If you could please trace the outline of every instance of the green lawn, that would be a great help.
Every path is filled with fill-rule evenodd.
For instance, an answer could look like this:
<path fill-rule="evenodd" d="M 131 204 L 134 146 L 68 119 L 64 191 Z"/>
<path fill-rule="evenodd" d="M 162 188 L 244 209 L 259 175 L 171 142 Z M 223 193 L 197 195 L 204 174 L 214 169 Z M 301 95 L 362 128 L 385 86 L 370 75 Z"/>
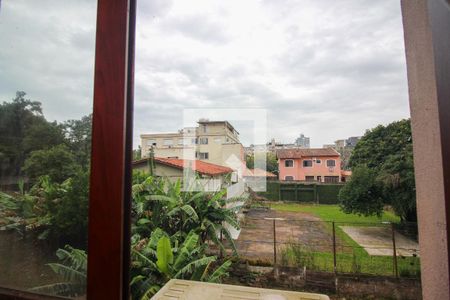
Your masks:
<path fill-rule="evenodd" d="M 344 253 L 337 253 L 337 271 L 344 273 L 355 273 L 379 275 L 394 276 L 393 263 L 393 258 L 390 256 L 370 256 L 363 252 L 355 251 L 354 254 Z M 291 248 L 280 249 L 282 258 L 280 264 L 290 266 L 306 266 L 309 270 L 314 270 L 330 272 L 334 272 L 333 261 L 333 254 L 329 252 L 310 252 L 304 251 L 300 254 L 298 250 L 296 251 Z M 420 277 L 420 258 L 416 257 L 398 257 L 398 272 L 401 277 Z"/>
<path fill-rule="evenodd" d="M 332 231 L 331 221 L 337 222 L 336 231 L 336 235 L 342 244 L 352 248 L 352 253 L 337 253 L 337 265 L 338 271 L 348 273 L 357 272 L 369 274 L 388 275 L 393 275 L 393 258 L 389 256 L 371 256 L 358 244 L 345 233 L 338 225 L 368 226 L 387 222 L 400 223 L 400 218 L 390 212 L 384 212 L 381 218 L 374 216 L 367 217 L 354 214 L 347 214 L 341 211 L 338 205 L 323 205 L 288 203 L 275 203 L 273 202 L 269 204 L 271 208 L 280 211 L 310 213 L 320 218 L 321 220 L 326 221 L 325 226 L 328 231 Z M 302 251 L 298 251 L 297 256 L 304 256 L 306 257 L 294 259 L 296 250 L 289 250 L 284 254 L 292 258 L 288 264 L 294 264 L 306 265 L 312 269 L 333 272 L 333 257 L 332 253 Z M 398 257 L 398 269 L 401 276 L 419 276 L 420 272 L 420 259 L 416 257 Z M 298 259 L 303 260 L 301 263 Z"/>
<path fill-rule="evenodd" d="M 271 208 L 280 211 L 297 212 L 301 212 L 310 213 L 320 218 L 324 221 L 331 221 L 347 223 L 372 223 L 391 222 L 398 223 L 401 219 L 391 212 L 384 212 L 381 218 L 379 218 L 376 216 L 362 216 L 355 214 L 347 214 L 342 211 L 338 205 L 321 205 L 309 204 L 287 203 L 273 203 L 273 202 L 269 204 Z"/>

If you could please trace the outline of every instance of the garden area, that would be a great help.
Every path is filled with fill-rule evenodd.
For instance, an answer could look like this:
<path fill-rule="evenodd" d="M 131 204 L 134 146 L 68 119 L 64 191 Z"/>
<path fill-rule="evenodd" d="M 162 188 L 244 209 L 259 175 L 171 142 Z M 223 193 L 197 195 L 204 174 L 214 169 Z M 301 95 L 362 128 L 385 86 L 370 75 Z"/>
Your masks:
<path fill-rule="evenodd" d="M 0 256 L 0 286 L 62 296 L 79 297 L 85 295 L 88 251 L 87 242 L 92 115 L 85 116 L 78 120 L 68 120 L 60 123 L 46 121 L 40 103 L 26 98 L 26 93 L 18 92 L 12 101 L 0 104 Z M 225 208 L 225 190 L 213 193 L 199 192 L 182 192 L 181 182 L 172 182 L 166 178 L 154 177 L 141 173 L 133 173 L 130 284 L 133 299 L 149 299 L 168 281 L 173 278 L 217 282 L 227 275 L 233 255 L 225 260 L 206 253 L 207 242 L 224 249 L 222 242 L 218 237 L 218 231 L 231 242 L 229 229 L 239 226 L 234 208 Z"/>
<path fill-rule="evenodd" d="M 365 274 L 393 276 L 413 277 L 417 278 L 420 274 L 420 263 L 418 243 L 412 238 L 403 234 L 404 228 L 398 228 L 400 220 L 396 215 L 389 211 L 384 211 L 380 217 L 345 213 L 336 205 L 324 205 L 270 202 L 261 207 L 253 206 L 247 213 L 242 226 L 241 234 L 236 242 L 240 257 L 247 260 L 252 264 L 274 265 L 274 230 L 276 235 L 276 248 L 277 264 L 281 266 L 304 267 L 310 270 L 334 272 L 334 250 L 336 259 L 336 271 L 342 273 Z M 397 271 L 394 270 L 394 263 L 392 237 L 392 225 L 396 242 L 396 256 Z M 364 232 L 369 232 L 368 237 L 369 243 L 363 244 L 359 243 Z M 358 234 L 349 234 L 349 228 L 356 230 Z M 334 223 L 334 248 L 333 245 L 333 221 Z M 375 255 L 370 251 L 376 251 Z"/>
<path fill-rule="evenodd" d="M 180 181 L 172 182 L 165 178 L 152 177 L 142 173 L 135 173 L 133 179 L 131 258 L 131 287 L 133 299 L 150 299 L 169 279 L 185 279 L 210 282 L 220 282 L 222 278 L 228 275 L 227 271 L 232 263 L 231 259 L 237 254 L 236 250 L 229 258 L 223 259 L 205 253 L 209 242 L 224 250 L 224 246 L 218 235 L 219 231 L 233 244 L 229 230 L 223 224 L 239 228 L 235 208 L 229 209 L 225 208 L 225 199 L 226 189 L 216 193 L 196 192 L 182 192 Z M 69 237 L 66 232 L 60 232 L 51 209 L 65 209 L 64 200 L 69 189 L 63 189 L 61 185 L 45 179 L 33 186 L 31 190 L 12 193 L 0 192 L 0 233 L 4 236 L 11 235 L 9 240 L 15 242 L 11 245 L 5 244 L 6 239 L 2 239 L 0 248 L 2 272 L 0 276 L 0 285 L 32 290 L 36 292 L 76 297 L 85 294 L 88 253 L 82 243 L 76 248 L 67 244 L 56 250 L 56 258 L 49 253 Z M 32 264 L 20 264 L 21 258 L 10 254 L 12 247 L 22 249 L 31 245 L 26 251 L 27 262 L 33 261 Z M 21 272 L 26 274 L 27 281 L 15 280 Z M 237 201 L 241 199 L 228 199 L 228 201 Z M 46 252 L 38 255 L 35 251 Z M 61 184 L 69 186 L 69 181 Z"/>

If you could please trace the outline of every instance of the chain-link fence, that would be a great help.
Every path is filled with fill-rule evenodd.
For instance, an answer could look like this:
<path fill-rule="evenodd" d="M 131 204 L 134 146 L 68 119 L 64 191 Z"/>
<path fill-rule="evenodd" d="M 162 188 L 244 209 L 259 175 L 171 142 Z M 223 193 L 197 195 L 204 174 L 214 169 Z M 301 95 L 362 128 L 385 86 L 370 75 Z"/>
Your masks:
<path fill-rule="evenodd" d="M 293 215 L 282 218 L 265 214 L 252 214 L 244 219 L 241 223 L 241 231 L 238 239 L 234 241 L 240 258 L 254 265 L 300 267 L 308 270 L 341 273 L 368 274 L 401 277 L 420 277 L 420 262 L 419 247 L 416 240 L 417 234 L 416 230 L 417 225 L 413 223 L 399 225 L 391 223 L 361 223 L 321 221 L 309 216 L 301 219 Z M 231 253 L 227 251 L 227 255 Z"/>

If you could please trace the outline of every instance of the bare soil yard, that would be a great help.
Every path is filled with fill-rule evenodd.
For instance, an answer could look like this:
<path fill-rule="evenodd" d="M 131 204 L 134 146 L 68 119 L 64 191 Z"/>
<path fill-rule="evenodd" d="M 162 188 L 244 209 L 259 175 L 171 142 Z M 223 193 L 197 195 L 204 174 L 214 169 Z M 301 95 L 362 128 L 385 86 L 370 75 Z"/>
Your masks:
<path fill-rule="evenodd" d="M 298 212 L 286 212 L 267 209 L 251 209 L 247 214 L 241 226 L 242 230 L 237 241 L 235 241 L 240 256 L 245 259 L 256 260 L 272 260 L 274 248 L 273 241 L 273 221 L 269 218 L 280 218 L 275 221 L 276 227 L 276 233 L 277 249 L 281 249 L 286 243 L 296 243 L 303 246 L 307 249 L 313 251 L 328 252 L 332 252 L 332 234 L 330 229 L 318 218 L 308 213 Z"/>

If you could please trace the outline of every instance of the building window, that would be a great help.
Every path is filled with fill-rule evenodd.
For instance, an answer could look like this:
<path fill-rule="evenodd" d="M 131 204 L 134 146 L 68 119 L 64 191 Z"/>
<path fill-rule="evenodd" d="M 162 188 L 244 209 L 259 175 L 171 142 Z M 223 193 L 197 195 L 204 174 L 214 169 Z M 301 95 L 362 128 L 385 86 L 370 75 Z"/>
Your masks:
<path fill-rule="evenodd" d="M 312 160 L 304 160 L 303 163 L 303 167 L 312 167 Z"/>
<path fill-rule="evenodd" d="M 156 146 L 156 140 L 154 139 L 150 139 L 145 142 L 147 142 L 147 146 Z"/>
<path fill-rule="evenodd" d="M 196 156 L 197 159 L 209 159 L 209 153 L 207 152 L 196 152 L 195 156 Z"/>
<path fill-rule="evenodd" d="M 191 139 L 187 138 L 181 138 L 179 139 L 178 140 L 178 145 L 189 145 L 191 141 Z"/>
<path fill-rule="evenodd" d="M 294 177 L 292 176 L 285 176 L 285 180 L 288 181 L 293 181 L 294 179 Z"/>
<path fill-rule="evenodd" d="M 207 133 L 207 125 L 203 125 L 202 127 L 203 131 L 203 133 Z"/>
<path fill-rule="evenodd" d="M 339 181 L 339 176 L 325 176 L 324 178 L 324 182 L 327 183 L 338 183 Z"/>
<path fill-rule="evenodd" d="M 322 182 L 322 176 L 317 176 L 317 180 L 318 182 Z"/>
<path fill-rule="evenodd" d="M 336 163 L 335 160 L 327 160 L 327 167 L 335 167 Z"/>
<path fill-rule="evenodd" d="M 313 177 L 315 176 L 305 176 L 305 180 L 311 182 L 312 180 L 313 182 L 315 178 Z"/>
<path fill-rule="evenodd" d="M 200 138 L 200 144 L 208 144 L 208 138 Z"/>
<path fill-rule="evenodd" d="M 321 164 L 321 160 L 319 159 L 317 159 L 316 162 L 316 164 Z"/>
<path fill-rule="evenodd" d="M 294 165 L 294 161 L 292 160 L 285 160 L 285 167 L 293 167 Z"/>
<path fill-rule="evenodd" d="M 198 138 L 192 138 L 191 140 L 191 144 L 198 144 Z"/>
<path fill-rule="evenodd" d="M 164 143 L 163 141 L 164 146 L 172 146 L 173 144 L 173 139 L 164 139 Z"/>

